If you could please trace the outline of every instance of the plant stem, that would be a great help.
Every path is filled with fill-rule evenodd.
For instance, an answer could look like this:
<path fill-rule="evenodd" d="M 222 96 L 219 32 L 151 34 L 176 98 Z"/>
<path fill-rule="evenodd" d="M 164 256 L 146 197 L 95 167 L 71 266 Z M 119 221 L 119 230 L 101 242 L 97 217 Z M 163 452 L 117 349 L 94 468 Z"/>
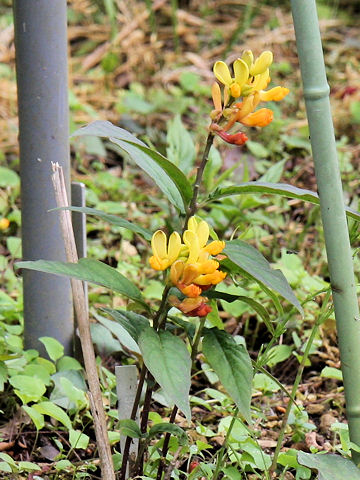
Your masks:
<path fill-rule="evenodd" d="M 153 389 L 153 378 L 146 368 L 145 364 L 143 364 L 141 371 L 130 419 L 135 420 L 146 375 L 148 373 L 148 379 L 150 382 L 147 386 L 142 414 L 141 425 L 141 431 L 146 431 L 147 422 L 150 409 L 151 398 Z M 153 319 L 153 325 L 155 329 L 158 329 L 164 317 L 166 318 L 167 311 L 166 307 L 167 297 L 171 287 L 167 284 L 163 291 L 161 302 L 158 310 Z M 125 480 L 127 465 L 129 458 L 129 454 L 132 438 L 127 436 L 125 443 L 120 475 L 120 479 Z M 143 449 L 140 440 L 138 455 L 134 468 L 135 471 L 142 470 Z"/>
<path fill-rule="evenodd" d="M 206 321 L 206 317 L 202 317 L 200 320 L 199 326 L 196 333 L 191 349 L 191 354 L 192 366 L 194 366 L 195 359 L 198 352 L 198 348 L 203 329 Z M 169 445 L 170 438 L 171 434 L 170 433 L 166 433 L 163 446 L 162 453 L 162 457 L 159 466 L 157 474 L 157 480 L 161 480 L 162 475 L 164 468 Z M 175 405 L 172 410 L 170 418 L 168 423 L 174 423 L 178 409 L 176 405 Z"/>
<path fill-rule="evenodd" d="M 162 321 L 162 317 L 166 316 L 166 306 L 168 294 L 171 287 L 170 285 L 166 285 L 163 291 L 161 302 L 158 310 L 156 314 L 153 319 L 153 326 L 155 330 L 157 330 Z"/>
<path fill-rule="evenodd" d="M 194 185 L 193 186 L 193 195 L 188 208 L 184 224 L 183 233 L 186 228 L 189 218 L 194 215 L 197 209 L 197 199 L 204 171 L 206 165 L 208 160 L 210 150 L 213 143 L 214 137 L 214 133 L 209 133 L 207 139 L 206 144 L 201 161 L 200 165 L 197 169 L 197 173 Z"/>
<path fill-rule="evenodd" d="M 236 420 L 238 413 L 238 408 L 236 408 L 235 412 L 230 424 L 227 432 L 226 433 L 225 439 L 223 444 L 218 454 L 215 470 L 213 475 L 212 480 L 217 480 L 222 464 L 222 460 L 224 455 L 225 450 L 227 446 L 231 432 Z"/>
<path fill-rule="evenodd" d="M 330 295 L 330 290 L 326 294 L 324 301 L 322 310 L 312 330 L 309 338 L 306 344 L 305 350 L 292 388 L 289 400 L 282 422 L 279 436 L 272 463 L 269 471 L 270 477 L 276 469 L 278 456 L 281 448 L 288 420 L 294 399 L 296 398 L 296 393 L 301 380 L 304 368 L 309 355 L 312 344 L 319 327 L 329 316 L 333 312 L 333 308 L 326 309 Z"/>

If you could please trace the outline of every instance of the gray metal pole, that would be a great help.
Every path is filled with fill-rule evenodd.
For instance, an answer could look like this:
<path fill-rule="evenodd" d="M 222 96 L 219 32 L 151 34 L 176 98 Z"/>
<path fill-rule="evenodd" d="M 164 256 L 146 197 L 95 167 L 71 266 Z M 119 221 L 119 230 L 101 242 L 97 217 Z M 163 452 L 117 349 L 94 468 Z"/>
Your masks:
<path fill-rule="evenodd" d="M 67 17 L 66 0 L 14 0 L 13 6 L 15 30 L 16 64 L 18 93 L 22 221 L 23 260 L 35 260 L 40 259 L 65 261 L 65 252 L 57 212 L 47 212 L 56 206 L 51 177 L 51 161 L 59 163 L 63 168 L 69 193 L 69 172 L 70 168 L 67 84 Z M 72 354 L 73 332 L 73 311 L 70 279 L 48 274 L 23 270 L 24 290 L 25 343 L 27 348 L 36 348 L 43 352 L 42 344 L 37 339 L 42 336 L 51 336 L 60 341 L 68 354 Z"/>
<path fill-rule="evenodd" d="M 347 414 L 351 441 L 360 446 L 360 358 L 359 354 L 360 334 L 359 310 L 347 222 L 344 207 L 344 202 L 331 114 L 329 96 L 329 87 L 327 83 L 315 0 L 291 0 L 298 52 L 304 89 L 304 94 L 309 125 L 316 177 L 318 186 L 322 218 L 335 312 L 344 381 Z M 360 463 L 360 454 L 353 451 L 353 457 L 356 463 Z"/>

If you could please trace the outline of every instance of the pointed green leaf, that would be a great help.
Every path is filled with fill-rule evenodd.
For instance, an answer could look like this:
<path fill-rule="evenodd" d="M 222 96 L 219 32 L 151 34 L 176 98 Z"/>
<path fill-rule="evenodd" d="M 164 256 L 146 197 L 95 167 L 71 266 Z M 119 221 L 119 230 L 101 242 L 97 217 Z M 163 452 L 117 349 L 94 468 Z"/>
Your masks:
<path fill-rule="evenodd" d="M 170 423 L 158 423 L 150 428 L 149 433 L 149 437 L 153 437 L 161 433 L 170 433 L 170 434 L 178 437 L 181 444 L 186 444 L 188 440 L 185 432 L 182 428 L 177 425 Z"/>
<path fill-rule="evenodd" d="M 134 420 L 128 419 L 124 419 L 119 421 L 120 432 L 122 436 L 124 436 L 134 438 L 141 438 L 142 434 L 140 429 L 138 425 Z"/>
<path fill-rule="evenodd" d="M 274 290 L 296 307 L 299 312 L 303 315 L 303 310 L 299 302 L 295 296 L 283 273 L 279 270 L 272 269 L 269 263 L 258 250 L 245 242 L 238 240 L 226 242 L 226 246 L 223 252 L 235 265 L 239 273 L 244 272 L 252 277 L 259 282 Z"/>
<path fill-rule="evenodd" d="M 43 396 L 46 390 L 46 387 L 43 381 L 39 378 L 31 376 L 23 375 L 15 375 L 9 378 L 9 382 L 15 390 L 14 392 L 20 397 L 24 404 L 32 401 L 36 402 Z"/>
<path fill-rule="evenodd" d="M 81 430 L 76 430 L 70 429 L 69 434 L 69 440 L 70 444 L 73 449 L 77 448 L 78 449 L 86 449 L 90 440 L 88 436 L 80 431 Z"/>
<path fill-rule="evenodd" d="M 311 454 L 300 451 L 297 456 L 298 463 L 312 469 L 318 470 L 319 475 L 318 480 L 360 480 L 360 471 L 352 461 L 335 454 Z"/>
<path fill-rule="evenodd" d="M 22 406 L 23 409 L 29 416 L 33 422 L 37 430 L 39 430 L 43 428 L 45 424 L 44 417 L 44 416 L 32 407 L 25 405 Z"/>
<path fill-rule="evenodd" d="M 105 221 L 117 226 L 128 229 L 129 230 L 140 235 L 147 240 L 150 241 L 152 237 L 152 232 L 140 226 L 126 220 L 116 215 L 106 213 L 99 210 L 87 207 L 82 207 L 71 206 L 67 207 L 61 207 L 52 210 L 68 210 L 81 213 L 88 215 L 93 215 L 98 217 Z"/>
<path fill-rule="evenodd" d="M 57 420 L 63 424 L 67 429 L 71 430 L 71 421 L 68 415 L 63 409 L 56 405 L 52 402 L 48 401 L 44 401 L 34 405 L 33 404 L 33 408 L 43 415 L 47 415 Z"/>
<path fill-rule="evenodd" d="M 133 340 L 137 343 L 140 334 L 143 329 L 149 326 L 149 320 L 145 317 L 141 315 L 131 311 L 121 310 L 112 310 L 114 309 L 103 308 L 102 310 L 111 315 L 126 332 L 131 336 Z M 111 328 L 114 334 L 118 336 L 119 340 L 121 341 L 118 335 L 123 332 L 116 331 L 113 326 Z M 110 328 L 109 324 L 107 322 L 106 325 Z M 104 322 L 101 320 L 102 324 Z"/>
<path fill-rule="evenodd" d="M 126 329 L 118 322 L 104 317 L 100 315 L 94 314 L 96 319 L 99 323 L 105 327 L 116 337 L 120 344 L 129 350 L 133 351 L 139 354 L 141 353 L 136 343 Z"/>
<path fill-rule="evenodd" d="M 161 330 L 157 333 L 152 327 L 147 327 L 140 332 L 139 339 L 139 345 L 146 366 L 167 395 L 184 413 L 189 421 L 191 418 L 191 412 L 189 402 L 189 396 L 191 372 L 191 360 L 190 355 L 183 341 L 169 332 Z"/>
<path fill-rule="evenodd" d="M 209 201 L 213 201 L 228 196 L 251 193 L 268 194 L 272 194 L 301 200 L 318 205 L 320 205 L 320 200 L 317 193 L 306 189 L 302 189 L 288 184 L 253 181 L 255 182 L 247 182 L 239 185 L 222 188 L 215 190 L 209 197 Z M 357 211 L 349 207 L 345 207 L 346 214 L 350 217 L 360 222 L 360 212 Z"/>
<path fill-rule="evenodd" d="M 125 130 L 105 121 L 96 121 L 74 132 L 73 136 L 88 135 L 94 135 L 108 138 L 112 142 L 116 144 L 130 156 L 134 162 L 150 176 L 167 197 L 178 209 L 184 213 L 192 196 L 192 187 L 183 172 L 171 162 L 159 153 L 149 148 L 142 142 Z"/>
<path fill-rule="evenodd" d="M 124 276 L 114 268 L 99 261 L 86 258 L 81 258 L 78 263 L 70 263 L 55 261 L 49 261 L 41 260 L 20 262 L 16 263 L 16 268 L 22 268 L 61 275 L 100 285 L 117 292 L 133 300 L 138 301 L 144 304 L 140 290 Z"/>
<path fill-rule="evenodd" d="M 64 348 L 62 344 L 57 340 L 55 338 L 49 337 L 40 337 L 39 340 L 44 345 L 48 355 L 49 355 L 50 359 L 55 362 L 59 359 L 64 355 Z"/>
<path fill-rule="evenodd" d="M 250 408 L 253 370 L 250 357 L 243 345 L 238 345 L 230 334 L 217 328 L 213 328 L 206 331 L 202 343 L 202 350 L 208 362 L 218 376 L 222 384 L 234 401 L 240 412 L 249 423 L 251 422 Z"/>
<path fill-rule="evenodd" d="M 7 462 L 1 461 L 0 462 L 0 471 L 3 472 L 7 472 L 11 473 L 12 472 L 12 468 L 11 467 Z"/>

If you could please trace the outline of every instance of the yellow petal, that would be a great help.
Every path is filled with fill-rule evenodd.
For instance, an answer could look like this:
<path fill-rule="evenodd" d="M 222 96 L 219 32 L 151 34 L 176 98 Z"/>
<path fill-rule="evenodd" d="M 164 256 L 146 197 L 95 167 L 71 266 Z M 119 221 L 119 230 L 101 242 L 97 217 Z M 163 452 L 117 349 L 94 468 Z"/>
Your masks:
<path fill-rule="evenodd" d="M 183 237 L 185 245 L 189 248 L 189 256 L 187 262 L 188 264 L 192 263 L 196 263 L 197 260 L 200 252 L 200 248 L 198 238 L 196 234 L 192 231 L 187 229 L 184 233 Z"/>
<path fill-rule="evenodd" d="M 180 280 L 183 284 L 187 285 L 192 284 L 194 280 L 200 273 L 198 268 L 197 265 L 193 264 L 188 264 L 184 266 L 182 277 Z"/>
<path fill-rule="evenodd" d="M 157 257 L 156 256 L 152 256 L 149 260 L 150 266 L 155 270 L 161 271 L 166 269 L 168 266 L 168 262 L 163 260 L 161 260 Z"/>
<path fill-rule="evenodd" d="M 196 233 L 198 225 L 198 223 L 195 216 L 193 216 L 189 218 L 187 228 L 195 233 Z"/>
<path fill-rule="evenodd" d="M 230 87 L 230 92 L 232 97 L 237 98 L 241 95 L 241 88 L 239 84 L 235 83 L 233 83 Z"/>
<path fill-rule="evenodd" d="M 278 86 L 266 91 L 261 91 L 260 94 L 260 100 L 263 101 L 279 101 L 283 99 L 289 92 L 289 89 L 284 87 Z"/>
<path fill-rule="evenodd" d="M 208 274 L 213 273 L 218 269 L 219 265 L 219 263 L 215 260 L 208 260 L 204 262 L 199 264 L 198 265 L 198 273 L 201 274 Z"/>
<path fill-rule="evenodd" d="M 210 285 L 215 285 L 221 282 L 227 276 L 226 272 L 223 272 L 218 270 L 214 272 L 209 274 L 201 275 L 195 279 L 196 284 L 203 286 Z"/>
<path fill-rule="evenodd" d="M 249 69 L 247 65 L 244 60 L 240 59 L 236 59 L 233 65 L 233 66 L 235 77 L 235 82 L 241 87 L 247 82 L 249 75 Z"/>
<path fill-rule="evenodd" d="M 264 90 L 267 86 L 269 82 L 270 77 L 268 68 L 267 70 L 260 74 L 256 76 L 255 77 L 253 82 L 251 85 L 253 89 L 254 90 L 259 91 Z"/>
<path fill-rule="evenodd" d="M 209 238 L 209 226 L 207 222 L 205 221 L 201 221 L 198 226 L 197 230 L 197 234 L 199 242 L 199 246 L 202 247 L 206 244 Z"/>
<path fill-rule="evenodd" d="M 168 247 L 168 255 L 167 253 L 169 264 L 171 265 L 178 258 L 181 248 L 181 238 L 179 234 L 180 233 L 174 232 L 170 235 Z"/>
<path fill-rule="evenodd" d="M 256 126 L 263 127 L 268 125 L 273 119 L 273 114 L 272 110 L 266 108 L 262 108 L 253 113 L 250 114 L 241 120 L 241 123 L 247 126 Z"/>
<path fill-rule="evenodd" d="M 241 58 L 247 65 L 250 71 L 252 64 L 253 66 L 254 59 L 253 54 L 251 50 L 246 50 L 243 54 Z"/>
<path fill-rule="evenodd" d="M 178 283 L 183 273 L 185 264 L 183 261 L 177 260 L 179 261 L 174 262 L 171 266 L 170 272 L 170 276 L 171 282 L 175 285 Z"/>
<path fill-rule="evenodd" d="M 228 66 L 223 62 L 221 61 L 217 61 L 214 66 L 213 69 L 215 76 L 222 84 L 230 86 L 233 80 L 232 80 Z"/>
<path fill-rule="evenodd" d="M 189 284 L 191 285 L 187 285 L 184 287 L 179 288 L 182 293 L 187 297 L 194 298 L 198 297 L 201 295 L 202 291 L 200 287 L 194 284 Z"/>
<path fill-rule="evenodd" d="M 166 235 L 163 231 L 159 230 L 153 234 L 151 242 L 152 252 L 153 250 L 154 255 L 160 259 L 163 259 L 167 257 L 167 239 Z"/>
<path fill-rule="evenodd" d="M 239 110 L 236 116 L 236 121 L 241 122 L 244 117 L 245 117 L 254 110 L 255 106 L 256 106 L 254 100 L 254 95 L 250 95 L 243 100 L 245 101 L 235 105 L 239 107 Z"/>
<path fill-rule="evenodd" d="M 261 74 L 267 70 L 269 68 L 273 61 L 273 55 L 271 51 L 265 51 L 261 53 L 261 54 L 256 60 L 252 67 L 250 69 L 250 74 L 254 76 Z"/>
<path fill-rule="evenodd" d="M 224 106 L 225 108 L 228 103 L 230 98 L 229 86 L 225 86 L 224 89 Z"/>
<path fill-rule="evenodd" d="M 222 106 L 221 93 L 220 87 L 218 83 L 214 82 L 212 86 L 212 97 L 215 110 L 221 111 L 222 110 Z"/>
<path fill-rule="evenodd" d="M 203 249 L 211 255 L 216 255 L 220 253 L 225 247 L 225 243 L 226 242 L 217 240 L 212 242 Z"/>

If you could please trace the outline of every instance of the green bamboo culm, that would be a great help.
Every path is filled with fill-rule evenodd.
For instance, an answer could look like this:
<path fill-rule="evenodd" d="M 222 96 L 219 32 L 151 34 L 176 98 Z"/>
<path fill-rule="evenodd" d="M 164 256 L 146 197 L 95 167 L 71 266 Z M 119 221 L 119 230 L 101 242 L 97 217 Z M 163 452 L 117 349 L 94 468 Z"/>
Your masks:
<path fill-rule="evenodd" d="M 291 0 L 293 17 L 307 112 L 320 204 L 335 312 L 344 384 L 347 416 L 351 441 L 360 446 L 360 321 L 353 266 L 352 256 L 344 207 L 344 202 L 329 100 L 329 87 L 327 82 L 315 0 Z M 353 459 L 358 465 L 360 462 L 360 453 L 352 451 Z"/>

